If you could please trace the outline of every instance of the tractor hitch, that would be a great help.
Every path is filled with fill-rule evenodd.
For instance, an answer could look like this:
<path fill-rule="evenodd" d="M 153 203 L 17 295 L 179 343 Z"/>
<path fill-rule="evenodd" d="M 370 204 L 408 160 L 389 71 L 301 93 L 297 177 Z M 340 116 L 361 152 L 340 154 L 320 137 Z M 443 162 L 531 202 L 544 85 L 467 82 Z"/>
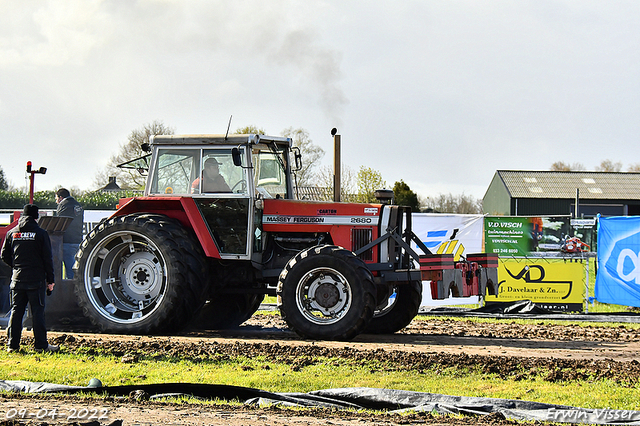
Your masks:
<path fill-rule="evenodd" d="M 469 254 L 465 260 L 454 261 L 454 254 L 431 254 L 420 256 L 419 261 L 422 281 L 431 281 L 431 294 L 433 299 L 442 300 L 450 296 L 457 297 L 484 296 L 489 290 L 489 294 L 497 295 L 498 283 L 497 274 L 498 256 L 491 254 Z"/>

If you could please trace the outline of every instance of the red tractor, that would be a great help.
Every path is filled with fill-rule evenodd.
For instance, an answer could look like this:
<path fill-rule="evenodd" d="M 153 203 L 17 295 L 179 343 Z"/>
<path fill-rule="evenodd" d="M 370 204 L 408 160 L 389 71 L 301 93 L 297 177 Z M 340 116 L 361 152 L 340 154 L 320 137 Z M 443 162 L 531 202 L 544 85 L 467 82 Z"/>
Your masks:
<path fill-rule="evenodd" d="M 151 154 L 124 165 L 148 172 L 145 196 L 121 200 L 117 213 L 102 222 L 87 235 L 77 254 L 75 291 L 84 314 L 103 331 L 134 334 L 166 333 L 191 323 L 205 328 L 222 329 L 237 326 L 253 315 L 266 295 L 277 295 L 279 310 L 291 329 L 304 338 L 348 340 L 363 332 L 393 333 L 408 325 L 417 313 L 421 302 L 423 278 L 437 279 L 432 262 L 420 271 L 420 257 L 411 246 L 412 241 L 424 251 L 423 263 L 434 257 L 412 232 L 410 208 L 394 205 L 308 201 L 298 200 L 292 176 L 300 167 L 300 154 L 288 138 L 253 135 L 200 135 L 180 136 L 154 136 L 145 148 Z M 458 268 L 440 274 L 442 294 L 461 285 L 457 280 L 475 281 L 472 294 L 484 294 L 486 284 L 493 285 L 492 265 L 480 261 L 462 279 Z M 211 176 L 208 170 L 213 162 L 223 178 Z"/>

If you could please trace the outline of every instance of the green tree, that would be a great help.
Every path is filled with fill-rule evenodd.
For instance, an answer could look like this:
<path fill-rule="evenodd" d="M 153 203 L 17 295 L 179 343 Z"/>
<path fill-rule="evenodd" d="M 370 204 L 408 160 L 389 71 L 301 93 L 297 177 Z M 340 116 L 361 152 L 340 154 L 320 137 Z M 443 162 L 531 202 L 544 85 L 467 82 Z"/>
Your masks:
<path fill-rule="evenodd" d="M 361 166 L 356 176 L 357 188 L 357 202 L 365 203 L 376 202 L 375 194 L 375 190 L 386 188 L 386 182 L 384 181 L 380 172 L 368 167 Z"/>
<path fill-rule="evenodd" d="M 9 186 L 5 176 L 4 171 L 0 165 L 0 190 L 7 191 L 9 188 Z"/>
<path fill-rule="evenodd" d="M 250 126 L 241 127 L 236 129 L 234 134 L 249 134 L 266 135 L 266 130 L 262 128 L 258 128 L 257 126 L 253 125 L 248 125 Z"/>
<path fill-rule="evenodd" d="M 12 191 L 8 191 L 0 190 L 0 209 L 20 209 L 27 203 L 29 199 L 29 195 L 22 191 L 16 190 Z"/>
<path fill-rule="evenodd" d="M 405 206 L 410 206 L 413 212 L 420 212 L 420 206 L 417 194 L 410 189 L 409 185 L 402 180 L 398 181 L 400 182 L 395 182 L 393 189 L 394 194 L 395 204 Z"/>
<path fill-rule="evenodd" d="M 97 188 L 101 188 L 108 183 L 109 177 L 116 177 L 117 184 L 124 190 L 140 190 L 144 189 L 146 182 L 146 176 L 140 174 L 137 170 L 129 169 L 123 169 L 116 167 L 118 165 L 143 156 L 149 154 L 141 149 L 142 143 L 148 143 L 152 135 L 169 135 L 174 134 L 174 129 L 164 125 L 162 121 L 156 120 L 138 129 L 133 130 L 128 137 L 128 141 L 124 144 L 120 145 L 119 152 L 111 157 L 105 169 L 97 173 L 96 177 L 94 181 Z"/>
<path fill-rule="evenodd" d="M 293 146 L 299 148 L 302 156 L 302 169 L 296 172 L 297 186 L 311 186 L 313 182 L 317 182 L 317 170 L 322 159 L 325 153 L 323 149 L 313 143 L 309 136 L 309 132 L 303 128 L 296 128 L 290 127 L 281 131 L 281 136 L 291 138 L 293 142 Z"/>

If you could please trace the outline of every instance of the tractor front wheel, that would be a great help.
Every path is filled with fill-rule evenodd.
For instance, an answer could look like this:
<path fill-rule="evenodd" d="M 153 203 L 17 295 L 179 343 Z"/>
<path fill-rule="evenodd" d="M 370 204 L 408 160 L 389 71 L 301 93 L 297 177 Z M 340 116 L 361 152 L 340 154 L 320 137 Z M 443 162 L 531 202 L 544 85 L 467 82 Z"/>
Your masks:
<path fill-rule="evenodd" d="M 281 314 L 291 329 L 302 337 L 320 340 L 350 340 L 364 330 L 371 319 L 375 308 L 375 288 L 372 275 L 365 263 L 348 250 L 337 246 L 325 245 L 303 250 L 290 260 L 280 275 L 277 288 L 278 302 Z"/>
<path fill-rule="evenodd" d="M 374 315 L 365 332 L 373 334 L 392 334 L 406 327 L 418 313 L 422 298 L 422 282 L 418 281 L 412 281 L 407 283 L 398 285 L 393 288 L 393 292 L 390 297 L 386 298 L 375 310 Z"/>

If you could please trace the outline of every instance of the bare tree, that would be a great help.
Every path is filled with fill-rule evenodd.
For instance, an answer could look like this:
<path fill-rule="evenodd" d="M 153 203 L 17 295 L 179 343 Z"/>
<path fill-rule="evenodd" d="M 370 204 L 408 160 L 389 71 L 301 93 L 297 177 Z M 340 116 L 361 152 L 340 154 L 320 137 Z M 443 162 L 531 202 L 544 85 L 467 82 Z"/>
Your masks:
<path fill-rule="evenodd" d="M 629 166 L 627 171 L 632 172 L 640 172 L 640 163 L 636 163 L 629 165 Z"/>
<path fill-rule="evenodd" d="M 316 180 L 316 175 L 319 164 L 325 153 L 323 149 L 313 143 L 309 136 L 309 132 L 302 128 L 296 128 L 290 127 L 281 131 L 281 136 L 291 138 L 293 142 L 293 146 L 299 148 L 302 156 L 302 169 L 296 172 L 296 177 L 298 186 L 310 186 Z"/>
<path fill-rule="evenodd" d="M 622 169 L 622 162 L 618 162 L 614 163 L 611 159 L 605 159 L 607 160 L 602 160 L 599 166 L 596 166 L 595 170 L 597 171 L 608 172 L 620 172 Z"/>
<path fill-rule="evenodd" d="M 469 214 L 482 214 L 482 200 L 463 194 L 454 196 L 454 195 L 450 193 L 448 194 L 440 194 L 435 197 L 420 198 L 420 203 L 423 211 L 431 212 L 444 213 Z"/>
<path fill-rule="evenodd" d="M 173 128 L 165 126 L 162 121 L 157 120 L 138 129 L 133 130 L 130 134 L 126 143 L 120 145 L 119 152 L 111 157 L 105 169 L 97 173 L 94 181 L 96 186 L 99 188 L 107 184 L 109 177 L 116 177 L 118 185 L 123 189 L 138 190 L 144 189 L 146 182 L 146 177 L 142 175 L 136 170 L 118 168 L 117 165 L 124 163 L 148 154 L 140 148 L 143 143 L 148 143 L 151 135 L 169 135 L 174 134 L 175 130 Z"/>
<path fill-rule="evenodd" d="M 578 162 L 575 162 L 571 164 L 560 161 L 556 161 L 558 162 L 553 163 L 550 168 L 551 171 L 578 171 L 585 170 L 585 168 L 583 164 Z"/>
<path fill-rule="evenodd" d="M 353 169 L 346 165 L 342 164 L 341 167 L 341 187 L 340 196 L 342 201 L 349 202 L 355 202 L 357 198 L 356 189 L 356 178 Z M 316 176 L 315 186 L 328 189 L 326 193 L 333 194 L 334 182 L 334 171 L 332 166 L 321 166 Z M 333 199 L 332 196 L 325 199 L 328 201 Z"/>
<path fill-rule="evenodd" d="M 319 164 L 325 153 L 323 149 L 313 143 L 309 136 L 309 132 L 303 128 L 296 128 L 290 127 L 285 129 L 281 132 L 281 136 L 291 138 L 294 147 L 299 147 L 302 157 L 302 169 L 296 173 L 296 177 L 297 185 L 301 187 L 312 186 L 317 179 L 316 175 Z M 266 130 L 253 125 L 250 125 L 236 129 L 235 134 L 254 134 L 263 135 L 267 134 Z"/>

